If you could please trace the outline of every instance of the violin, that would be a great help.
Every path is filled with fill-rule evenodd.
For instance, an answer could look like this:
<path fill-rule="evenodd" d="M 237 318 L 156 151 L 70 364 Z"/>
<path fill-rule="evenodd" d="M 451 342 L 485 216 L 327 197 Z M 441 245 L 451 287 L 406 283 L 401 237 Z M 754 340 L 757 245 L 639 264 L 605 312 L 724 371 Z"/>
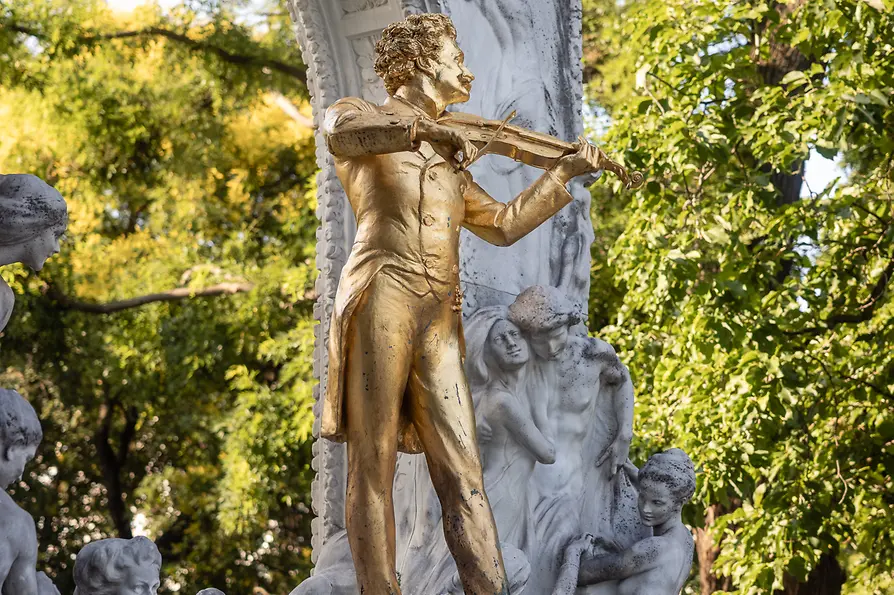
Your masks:
<path fill-rule="evenodd" d="M 458 131 L 479 150 L 475 160 L 486 154 L 495 154 L 504 156 L 533 167 L 545 170 L 552 168 L 560 157 L 577 152 L 577 147 L 573 144 L 548 135 L 508 123 L 517 114 L 514 110 L 504 121 L 486 119 L 475 115 L 459 112 L 449 112 L 437 120 L 439 124 L 450 127 Z M 628 173 L 627 169 L 607 156 L 602 150 L 597 148 L 598 154 L 598 163 L 594 164 L 597 169 L 613 172 L 628 189 L 641 187 L 644 180 L 643 174 L 639 172 Z"/>

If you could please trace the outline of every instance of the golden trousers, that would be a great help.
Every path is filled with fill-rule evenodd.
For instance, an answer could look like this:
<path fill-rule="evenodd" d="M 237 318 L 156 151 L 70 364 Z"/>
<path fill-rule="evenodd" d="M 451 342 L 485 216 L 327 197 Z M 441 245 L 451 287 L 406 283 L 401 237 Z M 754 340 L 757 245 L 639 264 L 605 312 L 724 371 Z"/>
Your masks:
<path fill-rule="evenodd" d="M 460 313 L 454 310 L 455 297 L 446 286 L 439 292 L 423 278 L 387 268 L 377 272 L 351 316 L 346 357 L 345 382 L 348 479 L 345 522 L 362 595 L 398 595 L 400 591 L 395 571 L 396 551 L 392 492 L 402 409 L 414 425 L 425 454 L 432 481 L 443 508 L 443 525 L 447 544 L 454 557 L 466 595 L 508 595 L 507 582 L 494 519 L 484 491 L 473 404 L 463 367 L 459 335 Z"/>

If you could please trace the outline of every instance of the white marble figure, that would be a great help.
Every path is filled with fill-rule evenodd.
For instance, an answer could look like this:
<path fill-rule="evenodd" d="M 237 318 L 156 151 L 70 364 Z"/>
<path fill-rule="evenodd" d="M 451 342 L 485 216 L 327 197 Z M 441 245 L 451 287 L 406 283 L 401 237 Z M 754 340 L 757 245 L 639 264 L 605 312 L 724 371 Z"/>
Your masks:
<path fill-rule="evenodd" d="M 46 260 L 59 251 L 59 240 L 67 226 L 67 206 L 61 195 L 53 188 L 37 177 L 29 174 L 0 175 L 0 266 L 21 262 L 36 271 L 41 270 Z M 4 329 L 11 315 L 14 303 L 14 294 L 8 285 L 0 278 L 0 332 Z"/>
<path fill-rule="evenodd" d="M 0 489 L 0 570 L 0 591 L 5 595 L 52 595 L 56 588 L 45 574 L 36 572 L 38 545 L 34 521 L 27 512 L 18 507 L 6 491 L 8 487 L 22 478 L 25 466 L 33 458 L 42 439 L 42 429 L 37 415 L 32 406 L 14 390 L 0 389 Z"/>
<path fill-rule="evenodd" d="M 694 465 L 685 452 L 676 448 L 651 456 L 645 466 L 639 472 L 629 461 L 624 468 L 638 488 L 638 507 L 642 522 L 652 529 L 652 535 L 625 548 L 620 546 L 609 537 L 588 535 L 573 541 L 565 551 L 562 570 L 554 595 L 573 595 L 579 586 L 594 585 L 605 585 L 611 588 L 604 593 L 615 595 L 679 595 L 690 573 L 694 545 L 691 533 L 681 521 L 681 508 L 693 495 L 696 485 Z"/>
<path fill-rule="evenodd" d="M 89 543 L 77 555 L 74 567 L 75 595 L 156 595 L 160 583 L 159 576 L 162 559 L 157 547 L 150 539 L 141 536 L 130 539 L 109 538 Z"/>
<path fill-rule="evenodd" d="M 632 435 L 633 391 L 629 375 L 609 344 L 598 339 L 579 334 L 574 327 L 583 319 L 580 310 L 560 289 L 547 286 L 534 286 L 523 291 L 509 308 L 509 319 L 523 331 L 534 353 L 528 377 L 528 390 L 538 397 L 532 401 L 535 422 L 555 446 L 555 464 L 535 466 L 530 487 L 534 500 L 533 522 L 536 534 L 531 548 L 526 551 L 532 570 L 527 589 L 532 593 L 550 593 L 556 583 L 564 545 L 573 537 L 582 533 L 598 533 L 609 535 L 623 543 L 631 543 L 642 535 L 643 528 L 636 519 L 634 488 L 626 478 L 617 472 L 626 461 Z"/>
<path fill-rule="evenodd" d="M 529 347 L 519 328 L 507 319 L 507 307 L 497 306 L 479 309 L 465 323 L 468 374 L 475 401 L 477 426 L 485 479 L 485 489 L 492 506 L 500 540 L 526 552 L 532 551 L 535 540 L 529 490 L 529 482 L 537 462 L 548 466 L 556 461 L 555 447 L 533 420 L 531 399 L 524 373 L 530 358 Z"/>

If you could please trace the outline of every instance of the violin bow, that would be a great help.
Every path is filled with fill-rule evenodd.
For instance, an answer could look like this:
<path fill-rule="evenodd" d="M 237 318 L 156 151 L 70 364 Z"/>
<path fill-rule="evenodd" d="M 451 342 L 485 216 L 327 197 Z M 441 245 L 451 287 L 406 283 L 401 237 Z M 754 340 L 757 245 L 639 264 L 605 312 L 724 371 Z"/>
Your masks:
<path fill-rule="evenodd" d="M 494 133 L 485 144 L 477 153 L 474 159 L 465 167 L 467 168 L 476 162 L 480 157 L 486 153 L 486 151 L 490 146 L 499 136 L 509 122 L 517 116 L 517 110 L 514 110 L 504 118 Z"/>

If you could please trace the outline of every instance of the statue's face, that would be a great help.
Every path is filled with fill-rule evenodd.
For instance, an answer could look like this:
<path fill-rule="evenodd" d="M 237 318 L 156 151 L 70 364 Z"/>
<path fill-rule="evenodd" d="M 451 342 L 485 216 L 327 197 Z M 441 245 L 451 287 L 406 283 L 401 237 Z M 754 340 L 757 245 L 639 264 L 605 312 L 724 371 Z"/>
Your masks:
<path fill-rule="evenodd" d="M 553 329 L 533 333 L 531 337 L 531 345 L 536 355 L 542 359 L 549 360 L 556 359 L 564 350 L 568 343 L 568 328 L 565 324 Z"/>
<path fill-rule="evenodd" d="M 26 464 L 34 458 L 37 447 L 36 445 L 27 446 L 21 445 L 15 445 L 5 449 L 5 453 L 0 456 L 0 485 L 4 489 L 15 482 L 21 480 Z"/>
<path fill-rule="evenodd" d="M 455 41 L 445 34 L 442 38 L 441 50 L 435 62 L 433 82 L 437 90 L 447 105 L 465 102 L 470 99 L 471 85 L 474 77 L 464 64 L 464 55 Z"/>
<path fill-rule="evenodd" d="M 40 271 L 43 267 L 47 259 L 60 251 L 59 241 L 65 229 L 54 227 L 45 230 L 40 234 L 25 244 L 22 263 L 36 271 Z"/>
<path fill-rule="evenodd" d="M 133 566 L 129 569 L 127 582 L 123 584 L 116 595 L 156 595 L 159 587 L 159 575 L 158 568 L 151 564 L 146 564 L 142 566 Z"/>
<path fill-rule="evenodd" d="M 641 477 L 639 488 L 639 497 L 638 502 L 641 519 L 644 524 L 651 527 L 660 525 L 671 519 L 679 507 L 669 488 L 666 484 Z"/>
<path fill-rule="evenodd" d="M 516 370 L 529 361 L 529 352 L 527 343 L 522 336 L 517 326 L 507 320 L 499 320 L 491 329 L 489 336 L 490 353 L 499 367 L 505 370 Z"/>

